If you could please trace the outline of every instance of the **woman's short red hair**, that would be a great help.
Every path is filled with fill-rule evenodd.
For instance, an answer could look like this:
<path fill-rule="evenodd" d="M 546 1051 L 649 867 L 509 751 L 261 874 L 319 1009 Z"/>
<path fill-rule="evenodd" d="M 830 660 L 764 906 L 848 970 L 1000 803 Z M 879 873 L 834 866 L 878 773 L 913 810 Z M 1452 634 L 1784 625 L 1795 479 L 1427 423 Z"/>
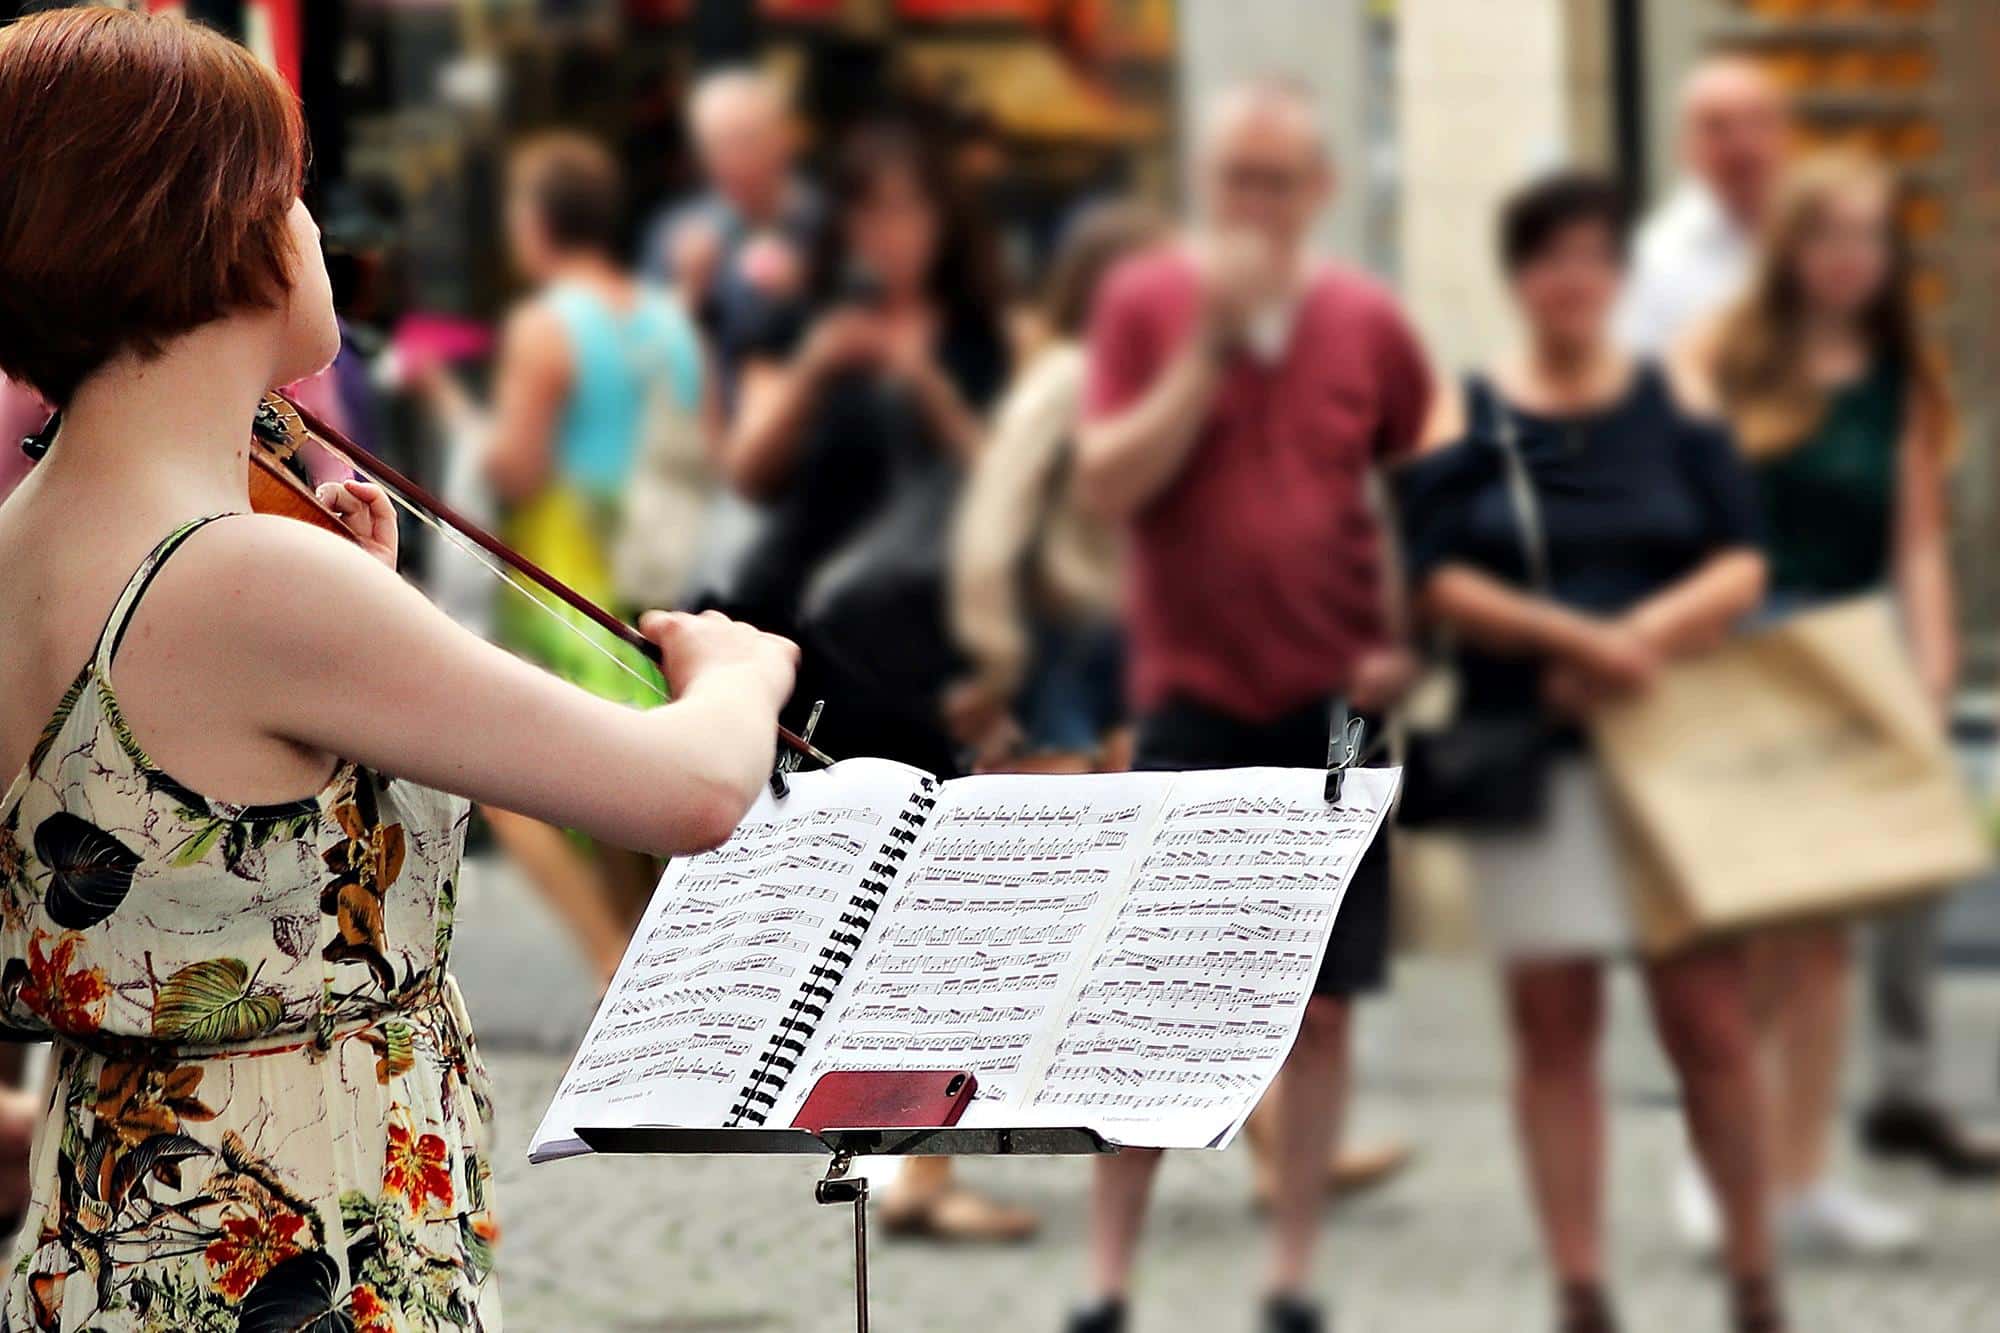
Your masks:
<path fill-rule="evenodd" d="M 304 135 L 297 100 L 277 75 L 228 38 L 181 18 L 96 7 L 43 11 L 0 31 L 0 369 L 60 406 L 82 381 L 122 351 L 153 355 L 166 340 L 238 309 L 273 306 L 285 298 L 294 256 L 287 217 L 303 181 Z"/>

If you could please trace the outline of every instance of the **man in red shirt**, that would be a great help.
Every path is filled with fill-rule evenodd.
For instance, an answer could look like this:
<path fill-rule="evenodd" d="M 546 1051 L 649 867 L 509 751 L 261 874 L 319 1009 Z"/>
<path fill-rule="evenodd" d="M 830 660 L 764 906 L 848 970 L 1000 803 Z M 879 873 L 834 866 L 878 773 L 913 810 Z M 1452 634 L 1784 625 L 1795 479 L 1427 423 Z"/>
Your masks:
<path fill-rule="evenodd" d="M 1086 500 L 1130 528 L 1129 686 L 1138 723 L 1137 767 L 1157 769 L 1322 765 L 1334 711 L 1380 707 L 1396 689 L 1407 659 L 1392 647 L 1384 596 L 1384 558 L 1366 490 L 1372 468 L 1416 447 L 1428 411 L 1432 381 L 1421 349 L 1391 299 L 1369 280 L 1310 255 L 1310 225 L 1333 195 L 1333 172 L 1308 94 L 1287 85 L 1260 82 L 1225 95 L 1209 117 L 1200 151 L 1201 220 L 1188 239 L 1129 261 L 1108 279 L 1092 323 L 1085 425 L 1079 437 L 1077 481 Z M 1377 845 L 1350 887 L 1296 1045 L 1269 1101 L 1275 1242 L 1265 1327 L 1273 1333 L 1314 1333 L 1323 1323 L 1302 1292 L 1346 1088 L 1351 1000 L 1385 982 L 1389 924 L 1386 851 Z M 1159 1155 L 1129 1151 L 1100 1162 L 1093 1216 L 1096 1305 L 1073 1320 L 1076 1333 L 1112 1333 L 1123 1328 L 1126 1281 Z"/>

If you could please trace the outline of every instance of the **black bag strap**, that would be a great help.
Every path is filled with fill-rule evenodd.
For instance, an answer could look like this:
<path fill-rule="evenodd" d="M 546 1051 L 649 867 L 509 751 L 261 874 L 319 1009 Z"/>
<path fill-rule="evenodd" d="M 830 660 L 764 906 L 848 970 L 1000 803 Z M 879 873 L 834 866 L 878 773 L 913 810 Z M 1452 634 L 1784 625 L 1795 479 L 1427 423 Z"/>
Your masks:
<path fill-rule="evenodd" d="M 1468 418 L 1474 437 L 1489 439 L 1501 456 L 1502 472 L 1519 532 L 1529 588 L 1540 596 L 1550 596 L 1552 583 L 1547 538 L 1539 497 L 1523 451 L 1518 419 L 1494 385 L 1477 373 L 1467 376 Z"/>

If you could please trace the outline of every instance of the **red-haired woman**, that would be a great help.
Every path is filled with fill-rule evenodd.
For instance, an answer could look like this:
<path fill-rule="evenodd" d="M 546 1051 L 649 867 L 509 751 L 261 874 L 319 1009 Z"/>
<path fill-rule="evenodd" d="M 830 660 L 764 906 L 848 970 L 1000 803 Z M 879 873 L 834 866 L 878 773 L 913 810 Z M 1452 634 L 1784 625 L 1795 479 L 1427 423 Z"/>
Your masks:
<path fill-rule="evenodd" d="M 335 353 L 337 332 L 313 223 L 300 203 L 301 119 L 287 89 L 238 46 L 178 19 L 83 7 L 31 16 L 0 33 L 0 371 L 33 387 L 63 413 L 46 457 L 0 510 L 0 901 L 0 1022 L 55 1037 L 56 1075 L 33 1158 L 32 1204 L 0 1313 L 3 1329 L 498 1329 L 484 1083 L 446 958 L 467 796 L 663 855 L 714 845 L 726 836 L 764 782 L 796 658 L 792 645 L 723 619 L 650 615 L 677 702 L 646 713 L 602 701 L 464 633 L 394 574 L 394 522 L 384 495 L 355 482 L 323 489 L 360 542 L 248 510 L 245 446 L 262 393 L 317 370 Z"/>

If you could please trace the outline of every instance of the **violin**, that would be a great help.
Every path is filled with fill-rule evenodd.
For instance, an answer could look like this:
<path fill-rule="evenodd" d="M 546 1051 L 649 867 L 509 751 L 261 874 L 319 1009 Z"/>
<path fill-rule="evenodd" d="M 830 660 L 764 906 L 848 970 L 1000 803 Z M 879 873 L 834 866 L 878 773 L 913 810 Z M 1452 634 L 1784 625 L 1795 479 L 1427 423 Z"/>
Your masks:
<path fill-rule="evenodd" d="M 602 608 L 452 508 L 415 481 L 279 393 L 270 392 L 260 405 L 253 424 L 249 463 L 249 492 L 253 511 L 296 519 L 351 540 L 357 540 L 338 517 L 319 501 L 299 453 L 308 444 L 317 445 L 412 510 L 457 533 L 514 574 L 527 579 L 658 665 L 663 657 L 658 645 L 613 613 Z M 829 767 L 834 761 L 806 739 L 781 726 L 778 739 L 795 754 Z"/>

